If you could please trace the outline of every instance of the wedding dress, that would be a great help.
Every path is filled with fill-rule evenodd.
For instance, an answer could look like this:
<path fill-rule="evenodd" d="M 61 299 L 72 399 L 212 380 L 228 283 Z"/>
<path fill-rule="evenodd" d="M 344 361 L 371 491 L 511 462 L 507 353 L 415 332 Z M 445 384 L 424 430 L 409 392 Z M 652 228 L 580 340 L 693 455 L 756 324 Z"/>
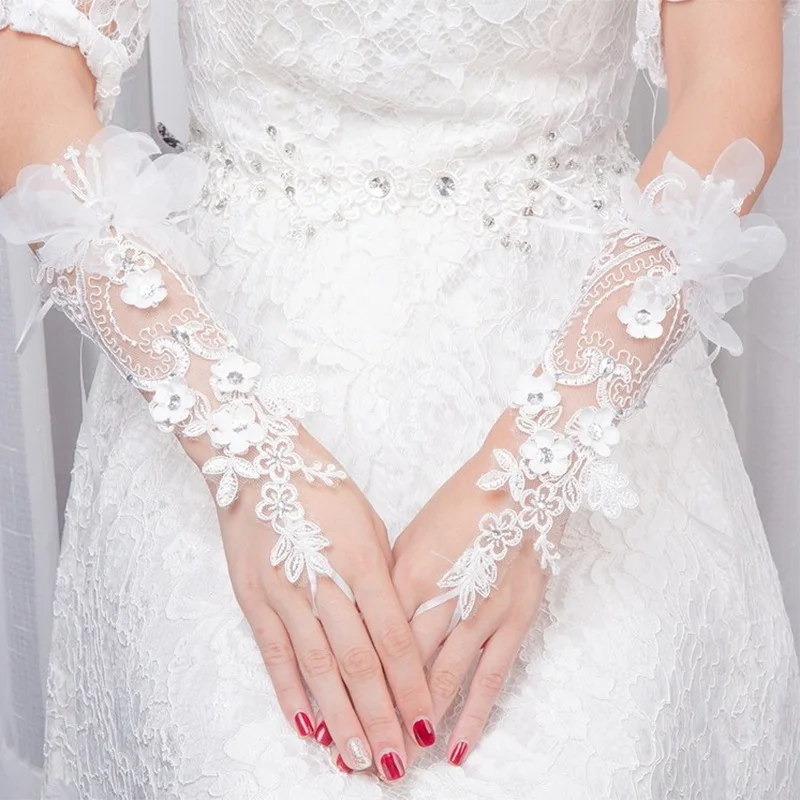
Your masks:
<path fill-rule="evenodd" d="M 354 0 L 181 0 L 181 28 L 192 118 L 188 149 L 208 162 L 209 178 L 190 222 L 193 235 L 213 266 L 196 280 L 207 302 L 266 372 L 316 380 L 322 404 L 303 423 L 346 467 L 396 537 L 440 484 L 472 455 L 505 405 L 509 392 L 568 312 L 599 243 L 598 227 L 618 202 L 620 181 L 638 169 L 623 132 L 637 66 L 663 86 L 659 0 Z M 146 403 L 105 360 L 98 367 L 79 438 L 57 581 L 47 697 L 45 798 L 403 799 L 733 798 L 790 800 L 800 792 L 800 676 L 779 583 L 748 480 L 702 342 L 695 338 L 662 370 L 616 453 L 641 502 L 615 520 L 584 510 L 573 515 L 560 543 L 560 566 L 484 736 L 462 768 L 447 764 L 439 747 L 424 755 L 398 785 L 334 771 L 323 748 L 298 738 L 283 717 L 228 577 L 214 502 L 201 475 L 177 443 L 154 428 Z M 147 29 L 147 0 L 0 0 L 0 23 L 80 47 L 97 79 L 97 112 L 107 121 L 124 71 L 140 56 Z M 444 741 L 454 717 L 446 717 L 438 737 Z"/>

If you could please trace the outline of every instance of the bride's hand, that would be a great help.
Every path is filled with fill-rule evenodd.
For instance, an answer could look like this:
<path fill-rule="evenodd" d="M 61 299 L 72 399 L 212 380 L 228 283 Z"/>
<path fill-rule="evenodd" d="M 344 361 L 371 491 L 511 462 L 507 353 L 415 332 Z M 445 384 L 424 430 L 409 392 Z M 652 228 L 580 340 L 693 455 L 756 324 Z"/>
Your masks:
<path fill-rule="evenodd" d="M 358 609 L 328 577 L 319 576 L 317 599 L 319 619 L 313 616 L 308 585 L 290 584 L 281 568 L 270 565 L 270 552 L 277 537 L 269 524 L 258 519 L 253 510 L 259 499 L 257 485 L 247 484 L 232 508 L 219 510 L 222 537 L 234 593 L 251 627 L 285 716 L 303 737 L 315 734 L 312 709 L 301 676 L 318 703 L 321 721 L 315 736 L 324 745 L 333 741 L 350 769 L 366 769 L 373 762 L 386 778 L 401 777 L 407 763 L 402 725 L 395 710 L 395 704 L 408 732 L 420 743 L 433 744 L 432 703 L 418 650 L 390 578 L 391 554 L 384 524 L 354 482 L 349 478 L 331 488 L 308 483 L 300 476 L 294 482 L 307 517 L 318 524 L 331 544 L 323 552 L 354 593 Z M 305 462 L 339 463 L 301 426 L 294 446 Z"/>
<path fill-rule="evenodd" d="M 448 637 L 446 633 L 456 601 L 451 600 L 416 617 L 410 624 L 425 664 L 444 643 L 428 671 L 428 681 L 434 704 L 434 725 L 438 722 L 455 699 L 476 657 L 480 658 L 468 688 L 466 700 L 447 745 L 447 756 L 451 763 L 461 764 L 479 739 L 488 717 L 526 635 L 536 617 L 547 582 L 530 538 L 526 537 L 501 563 L 498 585 L 467 619 L 460 622 Z M 419 605 L 443 592 L 435 584 L 474 539 L 479 519 L 487 512 L 498 514 L 513 503 L 507 492 L 488 492 L 475 485 L 478 478 L 492 467 L 492 448 L 512 449 L 518 445 L 511 415 L 508 411 L 498 420 L 479 451 L 444 483 L 401 534 L 394 546 L 395 561 L 393 580 L 400 600 L 409 619 Z M 417 749 L 409 743 L 409 761 L 415 757 Z"/>

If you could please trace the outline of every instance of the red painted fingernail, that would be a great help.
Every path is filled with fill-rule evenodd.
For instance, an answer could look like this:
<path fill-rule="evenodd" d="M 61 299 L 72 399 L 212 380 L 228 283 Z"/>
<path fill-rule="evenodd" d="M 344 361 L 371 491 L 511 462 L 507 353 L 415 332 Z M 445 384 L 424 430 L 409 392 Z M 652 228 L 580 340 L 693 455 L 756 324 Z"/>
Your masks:
<path fill-rule="evenodd" d="M 384 776 L 387 780 L 392 781 L 402 778 L 405 773 L 405 769 L 402 761 L 397 753 L 393 751 L 388 751 L 380 757 L 380 762 Z"/>
<path fill-rule="evenodd" d="M 339 770 L 347 774 L 352 773 L 353 770 L 346 764 L 340 754 L 336 760 L 336 765 Z"/>
<path fill-rule="evenodd" d="M 308 737 L 314 732 L 314 728 L 308 715 L 304 712 L 297 712 L 294 717 L 294 722 L 300 736 L 304 737 Z"/>
<path fill-rule="evenodd" d="M 464 740 L 460 740 L 452 750 L 449 760 L 451 764 L 458 766 L 462 764 L 466 756 L 468 748 L 468 742 Z"/>
<path fill-rule="evenodd" d="M 333 740 L 325 722 L 321 721 L 316 730 L 314 736 L 315 740 L 321 745 L 325 747 L 329 746 Z"/>
<path fill-rule="evenodd" d="M 429 719 L 421 718 L 413 724 L 412 729 L 417 743 L 422 747 L 430 747 L 435 743 L 436 737 L 434 728 Z"/>

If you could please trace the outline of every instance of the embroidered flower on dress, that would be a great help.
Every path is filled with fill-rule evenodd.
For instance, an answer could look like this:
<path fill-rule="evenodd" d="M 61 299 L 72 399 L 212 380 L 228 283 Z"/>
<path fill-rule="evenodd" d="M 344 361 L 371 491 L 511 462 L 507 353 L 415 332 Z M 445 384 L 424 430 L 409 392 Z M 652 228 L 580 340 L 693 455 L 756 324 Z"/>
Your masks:
<path fill-rule="evenodd" d="M 154 268 L 143 271 L 132 270 L 125 274 L 125 285 L 121 292 L 121 299 L 128 305 L 143 309 L 155 307 L 167 297 L 167 291 L 164 285 L 163 278 L 159 270 Z"/>
<path fill-rule="evenodd" d="M 555 381 L 548 373 L 540 376 L 534 376 L 530 374 L 523 374 L 512 393 L 511 398 L 511 403 L 519 407 L 523 414 L 534 416 L 544 409 L 552 408 L 558 405 L 561 399 L 560 393 L 555 390 Z"/>
<path fill-rule="evenodd" d="M 181 380 L 173 379 L 164 381 L 157 386 L 149 405 L 151 415 L 156 423 L 174 425 L 183 421 L 188 417 L 196 401 L 196 394 Z"/>
<path fill-rule="evenodd" d="M 261 371 L 260 365 L 253 361 L 247 359 L 237 353 L 231 353 L 211 366 L 212 376 L 210 380 L 213 387 L 219 392 L 236 392 L 247 393 L 253 389 L 255 381 Z"/>
<path fill-rule="evenodd" d="M 522 444 L 519 451 L 523 461 L 523 469 L 533 477 L 549 474 L 558 477 L 564 475 L 569 468 L 574 445 L 567 439 L 557 435 L 551 430 L 547 429 L 538 431 Z"/>
<path fill-rule="evenodd" d="M 578 420 L 580 427 L 578 433 L 579 441 L 584 445 L 593 449 L 595 453 L 603 457 L 609 457 L 613 448 L 620 442 L 620 433 L 615 424 L 616 416 L 613 410 L 607 408 L 599 409 L 586 408 L 581 411 Z"/>
<path fill-rule="evenodd" d="M 213 445 L 218 448 L 225 448 L 234 455 L 243 455 L 251 446 L 261 443 L 265 437 L 264 429 L 256 420 L 255 413 L 252 407 L 242 404 L 226 404 L 212 413 L 208 434 Z"/>
<path fill-rule="evenodd" d="M 664 299 L 653 284 L 647 280 L 639 279 L 634 285 L 629 299 L 625 305 L 618 309 L 617 317 L 626 327 L 628 335 L 637 339 L 659 339 L 663 334 L 663 327 L 660 323 L 666 318 L 666 308 Z"/>
<path fill-rule="evenodd" d="M 466 178 L 462 170 L 461 162 L 457 160 L 448 160 L 440 158 L 415 173 L 415 181 L 412 187 L 412 194 L 421 200 L 421 210 L 427 214 L 434 214 L 439 209 L 447 216 L 453 215 L 456 211 L 458 206 L 463 204 L 473 196 L 467 189 L 465 185 Z"/>
<path fill-rule="evenodd" d="M 357 202 L 370 213 L 377 214 L 385 208 L 390 211 L 395 212 L 401 208 L 400 200 L 408 195 L 409 189 L 407 172 L 404 167 L 385 156 L 380 156 L 375 162 L 364 160 L 350 175 L 351 182 L 358 188 L 358 197 Z"/>
<path fill-rule="evenodd" d="M 295 109 L 297 124 L 303 129 L 308 129 L 318 140 L 327 141 L 339 128 L 341 105 L 331 98 L 325 97 L 318 93 L 300 93 L 295 103 Z"/>

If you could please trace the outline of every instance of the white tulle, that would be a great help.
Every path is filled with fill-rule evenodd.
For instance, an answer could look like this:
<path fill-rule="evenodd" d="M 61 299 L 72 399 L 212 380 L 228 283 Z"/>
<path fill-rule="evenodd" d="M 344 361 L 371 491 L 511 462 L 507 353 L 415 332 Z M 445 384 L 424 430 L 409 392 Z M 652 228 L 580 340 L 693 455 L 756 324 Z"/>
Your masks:
<path fill-rule="evenodd" d="M 39 260 L 56 270 L 65 271 L 81 263 L 88 272 L 108 274 L 109 268 L 104 262 L 86 258 L 92 242 L 103 236 L 110 226 L 121 235 L 136 237 L 169 260 L 173 267 L 187 274 L 200 275 L 208 269 L 208 260 L 194 241 L 177 227 L 188 209 L 199 200 L 201 190 L 207 179 L 207 165 L 190 154 L 163 154 L 151 137 L 109 125 L 98 133 L 87 148 L 85 165 L 77 163 L 77 150 L 70 150 L 66 165 L 32 165 L 22 169 L 16 181 L 16 190 L 6 195 L 0 203 L 0 235 L 13 244 L 41 243 Z M 81 170 L 79 185 L 73 186 L 75 166 Z M 67 176 L 68 167 L 73 168 L 73 175 Z"/>
<path fill-rule="evenodd" d="M 764 159 L 760 149 L 746 138 L 730 144 L 720 156 L 710 174 L 704 178 L 693 168 L 670 153 L 665 160 L 663 173 L 640 192 L 635 181 L 622 182 L 622 198 L 624 210 L 632 224 L 648 235 L 660 240 L 674 253 L 678 267 L 676 277 L 687 290 L 687 308 L 699 330 L 707 340 L 737 355 L 742 354 L 742 343 L 733 328 L 721 318 L 744 299 L 744 291 L 753 279 L 768 272 L 776 266 L 786 250 L 786 237 L 773 221 L 765 215 L 750 214 L 741 219 L 737 213 L 743 201 L 760 182 L 764 171 Z"/>

